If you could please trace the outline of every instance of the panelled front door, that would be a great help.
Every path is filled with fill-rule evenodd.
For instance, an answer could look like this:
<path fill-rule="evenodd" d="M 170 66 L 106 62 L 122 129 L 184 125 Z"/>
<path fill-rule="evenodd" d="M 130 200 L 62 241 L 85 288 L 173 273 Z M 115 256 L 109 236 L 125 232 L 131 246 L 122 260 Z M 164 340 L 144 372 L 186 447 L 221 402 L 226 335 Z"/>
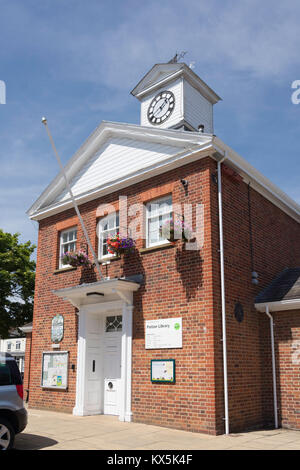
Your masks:
<path fill-rule="evenodd" d="M 122 315 L 112 315 L 110 316 L 106 316 L 105 320 L 104 337 L 104 349 L 103 353 L 104 357 L 104 414 L 119 415 L 120 411 L 121 389 L 121 350 L 122 328 Z"/>

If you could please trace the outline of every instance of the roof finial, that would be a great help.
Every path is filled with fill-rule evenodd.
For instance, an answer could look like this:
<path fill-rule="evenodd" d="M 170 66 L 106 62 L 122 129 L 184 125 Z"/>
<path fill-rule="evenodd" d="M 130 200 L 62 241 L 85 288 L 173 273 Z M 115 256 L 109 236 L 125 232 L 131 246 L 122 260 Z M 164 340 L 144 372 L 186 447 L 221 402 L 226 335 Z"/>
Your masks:
<path fill-rule="evenodd" d="M 175 56 L 167 63 L 178 63 L 180 60 L 181 59 L 187 54 L 187 51 L 183 51 L 179 54 L 176 52 Z"/>

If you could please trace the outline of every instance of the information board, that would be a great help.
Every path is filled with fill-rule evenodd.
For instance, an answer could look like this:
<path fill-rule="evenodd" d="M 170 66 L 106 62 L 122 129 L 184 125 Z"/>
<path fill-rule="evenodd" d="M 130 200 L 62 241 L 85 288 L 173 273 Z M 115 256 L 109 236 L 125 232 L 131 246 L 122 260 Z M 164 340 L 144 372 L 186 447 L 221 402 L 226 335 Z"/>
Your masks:
<path fill-rule="evenodd" d="M 58 352 L 43 352 L 42 373 L 42 388 L 67 389 L 68 369 L 68 352 L 64 351 Z"/>
<path fill-rule="evenodd" d="M 178 318 L 172 318 L 155 320 L 145 321 L 145 349 L 161 349 L 182 348 L 182 317 Z"/>
<path fill-rule="evenodd" d="M 166 360 L 151 360 L 151 381 L 153 382 L 164 383 L 175 383 L 175 360 L 173 359 L 170 359 Z"/>

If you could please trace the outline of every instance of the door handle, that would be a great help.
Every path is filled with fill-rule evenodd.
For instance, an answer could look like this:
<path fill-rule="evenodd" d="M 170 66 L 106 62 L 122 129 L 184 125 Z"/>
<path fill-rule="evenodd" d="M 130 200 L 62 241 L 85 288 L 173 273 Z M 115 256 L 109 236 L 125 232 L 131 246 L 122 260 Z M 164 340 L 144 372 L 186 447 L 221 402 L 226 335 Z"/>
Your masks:
<path fill-rule="evenodd" d="M 95 360 L 93 360 L 92 368 L 92 372 L 95 372 Z"/>

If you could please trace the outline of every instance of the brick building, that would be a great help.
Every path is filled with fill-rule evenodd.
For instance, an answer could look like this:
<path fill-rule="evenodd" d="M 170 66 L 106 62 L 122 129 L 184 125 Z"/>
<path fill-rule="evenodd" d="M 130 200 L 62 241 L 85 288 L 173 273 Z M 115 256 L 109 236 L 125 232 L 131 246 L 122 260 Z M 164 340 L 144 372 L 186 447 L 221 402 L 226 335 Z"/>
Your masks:
<path fill-rule="evenodd" d="M 297 298 L 295 269 L 300 265 L 300 207 L 245 160 L 213 134 L 213 106 L 221 99 L 192 70 L 182 63 L 156 64 L 131 92 L 141 103 L 141 125 L 102 122 L 66 165 L 66 173 L 101 267 L 102 279 L 95 267 L 74 267 L 62 264 L 61 255 L 66 251 L 87 250 L 86 239 L 61 175 L 57 176 L 28 211 L 30 218 L 39 222 L 36 283 L 29 385 L 29 406 L 59 410 L 81 415 L 105 413 L 118 415 L 120 420 L 142 422 L 213 434 L 237 431 L 274 424 L 277 415 L 278 425 L 300 429 L 300 326 L 300 292 Z M 107 237 L 125 229 L 129 235 L 135 233 L 136 250 L 119 256 L 111 255 L 107 249 Z M 194 233 L 188 240 L 169 241 L 161 230 L 162 223 L 176 218 L 185 224 L 188 219 Z M 273 287 L 274 278 L 282 286 L 279 301 Z M 280 272 L 293 274 L 277 278 Z"/>

